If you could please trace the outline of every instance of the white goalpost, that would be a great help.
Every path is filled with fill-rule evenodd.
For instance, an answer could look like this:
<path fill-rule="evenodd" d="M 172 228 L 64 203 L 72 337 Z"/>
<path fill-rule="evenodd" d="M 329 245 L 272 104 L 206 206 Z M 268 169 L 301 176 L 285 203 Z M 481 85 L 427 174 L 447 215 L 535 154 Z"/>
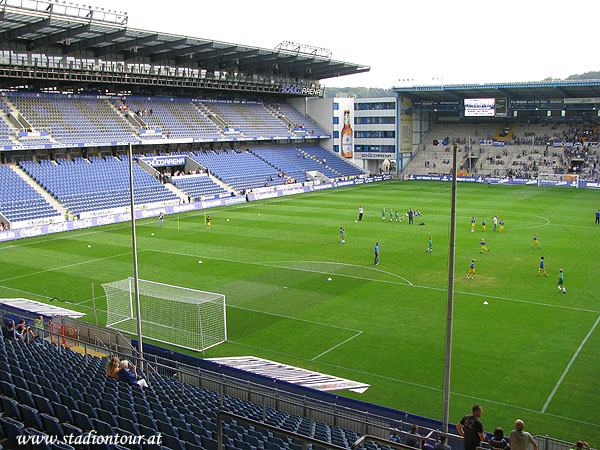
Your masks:
<path fill-rule="evenodd" d="M 564 186 L 578 188 L 579 186 L 579 174 L 568 174 L 546 173 L 540 173 L 538 176 L 538 186 Z"/>
<path fill-rule="evenodd" d="M 143 337 L 156 341 L 198 351 L 203 351 L 227 340 L 225 295 L 175 286 L 139 279 L 140 312 Z M 107 327 L 131 334 L 137 334 L 137 315 L 134 307 L 135 287 L 133 278 L 128 278 L 123 280 L 102 284 L 106 294 L 107 310 Z"/>

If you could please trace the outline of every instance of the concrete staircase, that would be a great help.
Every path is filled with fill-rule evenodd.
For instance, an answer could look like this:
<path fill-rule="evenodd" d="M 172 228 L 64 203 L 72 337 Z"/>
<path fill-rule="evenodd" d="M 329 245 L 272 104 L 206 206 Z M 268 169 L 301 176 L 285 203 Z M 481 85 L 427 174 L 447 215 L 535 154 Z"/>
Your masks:
<path fill-rule="evenodd" d="M 63 216 L 67 213 L 67 208 L 63 206 L 60 202 L 47 191 L 43 188 L 34 180 L 20 167 L 12 164 L 8 166 L 19 176 L 26 182 L 37 192 Z"/>
<path fill-rule="evenodd" d="M 171 183 L 165 183 L 164 185 L 165 187 L 176 195 L 178 196 L 182 203 L 187 203 L 188 201 L 188 194 L 183 191 Z"/>

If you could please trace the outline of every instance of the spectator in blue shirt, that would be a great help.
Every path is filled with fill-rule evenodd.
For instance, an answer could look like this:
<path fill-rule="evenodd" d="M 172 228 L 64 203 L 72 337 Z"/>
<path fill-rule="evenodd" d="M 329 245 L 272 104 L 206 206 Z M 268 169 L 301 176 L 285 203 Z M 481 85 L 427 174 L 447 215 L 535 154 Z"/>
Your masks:
<path fill-rule="evenodd" d="M 132 385 L 138 384 L 137 385 L 143 388 L 148 387 L 148 385 L 144 379 L 138 379 L 136 367 L 131 364 L 127 360 L 123 360 L 120 364 L 120 369 L 118 373 L 118 377 L 119 381 Z"/>

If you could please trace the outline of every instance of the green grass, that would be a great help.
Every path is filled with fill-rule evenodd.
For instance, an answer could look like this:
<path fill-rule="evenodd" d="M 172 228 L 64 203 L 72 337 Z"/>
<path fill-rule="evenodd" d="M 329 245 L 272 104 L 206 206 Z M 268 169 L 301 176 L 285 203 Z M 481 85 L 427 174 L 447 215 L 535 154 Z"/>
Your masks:
<path fill-rule="evenodd" d="M 212 230 L 204 228 L 204 213 L 182 214 L 168 217 L 160 230 L 155 219 L 138 222 L 139 278 L 226 294 L 229 341 L 206 352 L 206 356 L 254 355 L 372 384 L 367 393 L 343 395 L 431 417 L 441 419 L 447 294 L 450 190 L 449 183 L 387 182 L 221 208 L 211 211 Z M 515 419 L 522 418 L 530 432 L 572 441 L 584 439 L 597 446 L 600 439 L 600 390 L 597 383 L 600 364 L 600 326 L 591 331 L 600 318 L 599 226 L 593 226 L 594 212 L 598 207 L 598 193 L 594 190 L 460 184 L 458 194 L 451 420 L 456 423 L 474 402 L 483 404 L 486 431 L 499 426 L 511 430 Z M 65 306 L 88 313 L 86 320 L 94 320 L 90 308 L 93 282 L 97 298 L 103 294 L 100 284 L 133 276 L 130 226 L 123 224 L 0 244 L 0 297 L 22 296 L 43 301 L 53 297 L 82 304 Z M 424 213 L 411 225 L 380 220 L 382 206 L 406 211 L 410 206 Z M 566 296 L 555 289 L 559 267 L 565 269 Z M 492 219 L 495 214 L 506 221 L 505 233 L 493 232 Z M 536 277 L 540 256 L 545 256 L 549 277 Z M 478 260 L 475 280 L 465 279 L 471 259 Z M 373 245 L 380 241 L 380 266 L 373 266 Z M 490 253 L 479 254 L 478 241 L 485 235 Z M 567 366 L 571 365 L 544 412 L 544 407 Z M 346 227 L 346 245 L 339 244 L 338 227 Z M 531 248 L 534 231 L 540 235 L 541 250 Z M 362 223 L 355 223 L 360 204 L 366 209 Z M 425 253 L 429 236 L 434 238 L 434 254 Z M 478 217 L 476 233 L 470 233 L 470 216 Z M 480 232 L 480 218 L 488 219 L 488 231 Z M 98 308 L 105 309 L 104 298 L 98 298 Z"/>

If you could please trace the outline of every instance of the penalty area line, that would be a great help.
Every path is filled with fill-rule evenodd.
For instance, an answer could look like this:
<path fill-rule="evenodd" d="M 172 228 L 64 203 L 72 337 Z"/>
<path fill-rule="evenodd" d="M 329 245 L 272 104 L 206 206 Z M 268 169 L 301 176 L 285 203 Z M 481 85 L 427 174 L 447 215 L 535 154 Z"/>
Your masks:
<path fill-rule="evenodd" d="M 589 338 L 594 331 L 600 321 L 600 317 L 599 315 L 594 324 L 577 349 L 561 376 L 554 387 L 554 388 L 547 399 L 540 413 L 545 413 L 546 410 L 557 391 L 576 359 L 583 347 L 586 343 Z"/>
<path fill-rule="evenodd" d="M 356 334 L 325 351 L 311 359 L 311 361 L 314 361 L 330 352 L 334 350 L 353 339 L 359 336 L 363 333 L 362 331 L 358 331 Z"/>

